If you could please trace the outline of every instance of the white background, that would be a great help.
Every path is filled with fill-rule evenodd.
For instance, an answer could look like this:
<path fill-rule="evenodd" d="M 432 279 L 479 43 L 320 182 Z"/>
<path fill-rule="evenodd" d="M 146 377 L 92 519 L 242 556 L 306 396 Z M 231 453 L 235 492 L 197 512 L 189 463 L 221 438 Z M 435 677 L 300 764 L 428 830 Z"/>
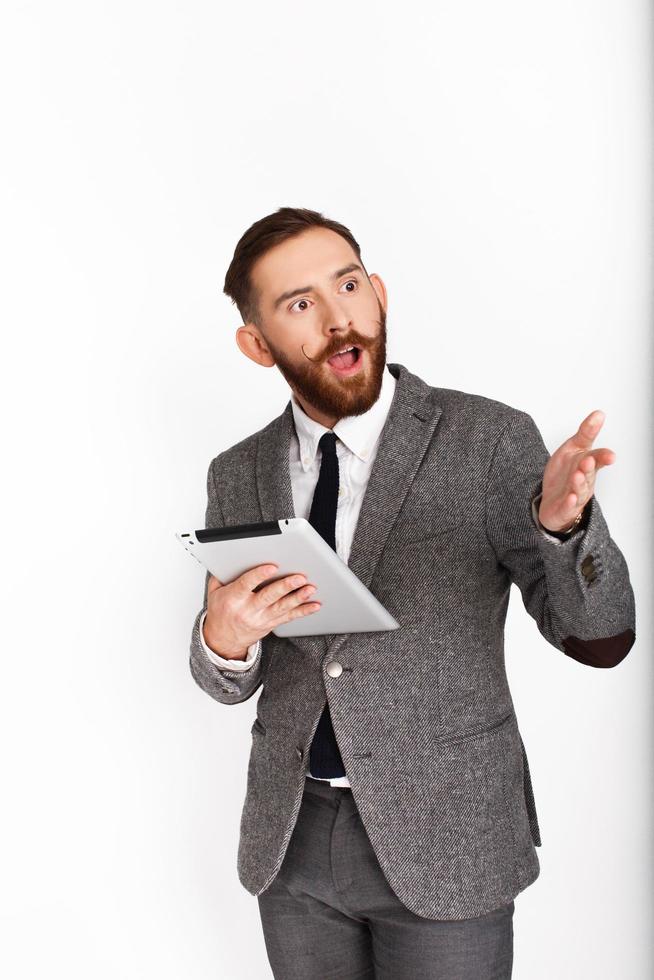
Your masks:
<path fill-rule="evenodd" d="M 645 0 L 581 0 L 350 4 L 151 2 L 9 3 L 0 35 L 2 211 L 3 627 L 0 719 L 2 750 L 0 965 L 7 978 L 255 980 L 270 976 L 255 899 L 237 882 L 236 847 L 256 698 L 234 708 L 215 703 L 195 685 L 188 668 L 189 629 L 201 603 L 204 575 L 176 543 L 174 530 L 204 524 L 206 466 L 212 457 L 281 413 L 290 394 L 279 372 L 255 367 L 235 347 L 238 314 L 220 290 L 237 240 L 250 223 L 284 205 L 315 208 L 349 226 L 362 246 L 363 260 L 389 287 L 389 355 L 432 384 L 486 394 L 531 413 L 552 452 L 595 407 L 607 414 L 597 445 L 613 448 L 617 461 L 598 474 L 597 495 L 615 540 L 627 558 L 637 603 L 637 642 L 615 671 L 586 668 L 546 644 L 514 588 L 507 630 L 507 669 L 532 772 L 543 838 L 540 878 L 516 899 L 514 980 L 644 980 L 651 975 L 652 852 L 651 387 L 651 24 Z"/>

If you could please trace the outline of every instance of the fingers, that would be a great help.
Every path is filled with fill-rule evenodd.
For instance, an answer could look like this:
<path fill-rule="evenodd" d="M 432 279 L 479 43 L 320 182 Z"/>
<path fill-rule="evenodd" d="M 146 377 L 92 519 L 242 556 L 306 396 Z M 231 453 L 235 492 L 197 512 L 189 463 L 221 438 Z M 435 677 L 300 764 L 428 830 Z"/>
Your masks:
<path fill-rule="evenodd" d="M 571 476 L 572 490 L 569 492 L 573 495 L 567 502 L 569 506 L 576 507 L 582 500 L 586 501 L 593 491 L 596 475 L 601 467 L 612 464 L 617 456 L 613 451 L 605 447 L 590 452 L 580 460 Z"/>
<path fill-rule="evenodd" d="M 592 488 L 595 479 L 596 469 L 594 457 L 590 456 L 583 459 L 573 473 L 571 478 L 572 490 L 577 496 L 579 500 L 583 494 L 584 490 Z"/>
<path fill-rule="evenodd" d="M 272 629 L 281 624 L 316 611 L 321 607 L 321 602 L 307 602 L 316 589 L 313 584 L 307 583 L 305 575 L 294 573 L 286 576 L 263 587 L 255 593 L 249 593 L 248 600 L 249 606 L 257 610 L 257 616 L 267 624 L 268 629 Z"/>
<path fill-rule="evenodd" d="M 248 570 L 235 580 L 238 584 L 241 591 L 245 594 L 251 592 L 259 585 L 272 575 L 274 574 L 278 566 L 271 563 L 256 566 Z"/>
<path fill-rule="evenodd" d="M 585 481 L 592 482 L 597 471 L 604 466 L 610 465 L 615 461 L 616 457 L 615 452 L 607 448 L 592 450 L 579 461 L 572 475 L 572 482 L 580 486 Z"/>
<path fill-rule="evenodd" d="M 288 594 L 290 591 L 306 585 L 306 576 L 299 574 L 291 574 L 274 582 L 270 583 L 259 591 L 256 595 L 256 600 L 259 608 L 267 607 Z"/>
<path fill-rule="evenodd" d="M 207 593 L 208 595 L 212 593 L 218 589 L 222 587 L 223 583 L 210 573 L 207 584 Z"/>
<path fill-rule="evenodd" d="M 590 449 L 594 440 L 602 427 L 605 417 L 604 412 L 600 410 L 594 410 L 582 421 L 576 433 L 572 438 L 572 442 L 578 447 L 582 449 Z"/>
<path fill-rule="evenodd" d="M 597 469 L 601 468 L 603 466 L 612 464 L 617 457 L 615 452 L 607 447 L 603 447 L 592 451 L 588 458 L 593 459 Z"/>
<path fill-rule="evenodd" d="M 295 607 L 294 609 L 288 610 L 271 622 L 268 626 L 271 630 L 282 624 L 301 617 L 306 616 L 318 611 L 321 607 L 321 603 L 317 601 L 313 602 L 303 602 Z"/>
<path fill-rule="evenodd" d="M 296 606 L 306 602 L 315 593 L 316 589 L 312 584 L 308 584 L 301 589 L 289 593 L 268 605 L 266 611 L 268 615 L 274 618 L 285 615 Z"/>

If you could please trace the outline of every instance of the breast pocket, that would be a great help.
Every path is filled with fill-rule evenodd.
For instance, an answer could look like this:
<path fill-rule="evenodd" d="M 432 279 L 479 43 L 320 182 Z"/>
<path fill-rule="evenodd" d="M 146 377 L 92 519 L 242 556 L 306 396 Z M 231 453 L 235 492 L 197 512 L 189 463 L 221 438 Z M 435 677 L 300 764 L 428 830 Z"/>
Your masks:
<path fill-rule="evenodd" d="M 403 545 L 424 545 L 428 547 L 432 542 L 437 542 L 449 535 L 455 534 L 466 526 L 467 522 L 465 518 L 458 518 L 456 520 L 445 522 L 436 526 L 430 525 L 427 527 L 415 527 L 410 531 L 408 536 L 401 535 L 399 542 Z"/>

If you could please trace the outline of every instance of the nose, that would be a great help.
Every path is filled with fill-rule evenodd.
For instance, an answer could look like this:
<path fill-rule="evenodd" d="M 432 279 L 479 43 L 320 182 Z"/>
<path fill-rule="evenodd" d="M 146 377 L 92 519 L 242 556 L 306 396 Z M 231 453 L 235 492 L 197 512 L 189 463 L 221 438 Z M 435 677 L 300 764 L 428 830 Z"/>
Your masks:
<path fill-rule="evenodd" d="M 330 337 L 339 332 L 344 333 L 348 332 L 351 328 L 352 324 L 351 317 L 346 308 L 335 300 L 325 304 L 323 320 L 323 332 Z"/>

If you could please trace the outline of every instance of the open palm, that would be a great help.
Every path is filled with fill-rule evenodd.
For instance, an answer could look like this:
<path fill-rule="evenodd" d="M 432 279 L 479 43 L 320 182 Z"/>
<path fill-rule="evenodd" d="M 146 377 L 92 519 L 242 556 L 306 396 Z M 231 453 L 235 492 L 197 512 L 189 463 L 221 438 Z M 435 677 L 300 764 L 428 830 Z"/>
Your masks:
<path fill-rule="evenodd" d="M 610 448 L 593 449 L 592 445 L 604 422 L 604 413 L 600 410 L 594 410 L 581 423 L 577 431 L 552 454 L 544 470 L 538 517 L 544 528 L 555 531 L 567 531 L 593 494 L 597 471 L 604 466 L 612 464 L 617 456 Z"/>

